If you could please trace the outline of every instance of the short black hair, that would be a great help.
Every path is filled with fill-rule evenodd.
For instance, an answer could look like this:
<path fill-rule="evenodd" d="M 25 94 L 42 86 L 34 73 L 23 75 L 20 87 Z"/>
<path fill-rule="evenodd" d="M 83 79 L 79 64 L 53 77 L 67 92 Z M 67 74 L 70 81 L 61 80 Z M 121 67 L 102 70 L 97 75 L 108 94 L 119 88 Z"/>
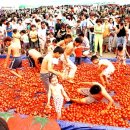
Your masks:
<path fill-rule="evenodd" d="M 95 60 L 99 58 L 95 55 L 94 55 L 91 57 L 91 61 L 94 61 Z"/>
<path fill-rule="evenodd" d="M 81 36 L 84 37 L 84 33 L 82 32 L 77 36 Z"/>
<path fill-rule="evenodd" d="M 40 57 L 36 60 L 38 60 L 38 63 L 42 64 L 43 58 L 44 57 Z"/>
<path fill-rule="evenodd" d="M 82 39 L 78 37 L 75 39 L 76 44 L 77 43 L 81 43 L 80 44 L 82 43 Z"/>
<path fill-rule="evenodd" d="M 119 51 L 122 51 L 123 49 L 123 45 L 121 44 L 117 47 Z"/>
<path fill-rule="evenodd" d="M 59 54 L 63 54 L 64 52 L 63 48 L 59 46 L 57 46 L 53 51 L 53 53 L 57 53 L 58 51 Z"/>
<path fill-rule="evenodd" d="M 17 29 L 13 29 L 13 33 L 17 33 Z"/>
<path fill-rule="evenodd" d="M 101 23 L 102 25 L 102 20 L 101 19 L 97 19 L 96 22 L 97 23 Z"/>
<path fill-rule="evenodd" d="M 22 30 L 20 33 L 26 34 L 26 30 Z"/>
<path fill-rule="evenodd" d="M 98 85 L 94 85 L 90 88 L 90 92 L 92 95 L 97 94 L 101 92 L 101 87 Z"/>
<path fill-rule="evenodd" d="M 64 38 L 64 39 L 71 38 L 73 37 L 69 34 L 66 34 Z"/>
<path fill-rule="evenodd" d="M 55 76 L 58 76 L 56 74 L 52 73 L 51 74 L 49 77 L 49 82 L 51 83 L 52 78 Z"/>
<path fill-rule="evenodd" d="M 57 43 L 58 42 L 57 39 L 53 39 L 52 43 Z"/>

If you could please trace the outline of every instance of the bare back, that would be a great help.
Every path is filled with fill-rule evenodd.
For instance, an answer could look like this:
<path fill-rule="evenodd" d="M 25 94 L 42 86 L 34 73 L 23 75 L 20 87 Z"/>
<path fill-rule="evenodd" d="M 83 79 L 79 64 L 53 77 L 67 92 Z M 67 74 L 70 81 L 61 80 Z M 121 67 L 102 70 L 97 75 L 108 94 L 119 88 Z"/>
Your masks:
<path fill-rule="evenodd" d="M 19 47 L 20 46 L 15 43 L 12 43 L 9 47 L 10 50 L 13 57 L 20 57 L 21 53 L 19 52 L 21 52 L 21 48 Z"/>
<path fill-rule="evenodd" d="M 58 46 L 62 47 L 65 51 L 66 45 L 64 40 L 63 40 L 59 42 L 58 41 L 57 46 Z"/>
<path fill-rule="evenodd" d="M 28 52 L 30 57 L 31 56 L 34 60 L 36 60 L 40 57 L 42 57 L 41 53 L 34 49 L 30 49 Z"/>
<path fill-rule="evenodd" d="M 65 52 L 64 52 L 66 56 L 70 56 L 73 52 L 74 51 L 74 47 L 73 42 L 71 42 L 67 44 L 66 47 Z"/>

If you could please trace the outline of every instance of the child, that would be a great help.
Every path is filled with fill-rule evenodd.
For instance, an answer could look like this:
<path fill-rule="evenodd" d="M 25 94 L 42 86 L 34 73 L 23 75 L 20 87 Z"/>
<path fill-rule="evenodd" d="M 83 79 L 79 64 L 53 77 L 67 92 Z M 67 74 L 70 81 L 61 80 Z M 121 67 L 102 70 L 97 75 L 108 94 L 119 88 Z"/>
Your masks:
<path fill-rule="evenodd" d="M 100 74 L 100 78 L 103 85 L 105 86 L 109 84 L 108 79 L 109 77 L 110 79 L 110 75 L 114 73 L 115 69 L 115 68 L 112 63 L 108 60 L 107 59 L 103 59 L 99 60 L 97 56 L 95 55 L 91 57 L 91 62 L 92 60 L 93 64 L 98 64 L 99 68 L 98 66 L 98 71 L 100 71 L 101 67 L 106 67 Z"/>
<path fill-rule="evenodd" d="M 126 50 L 126 48 L 123 48 L 123 45 L 119 45 L 117 48 L 117 62 L 119 63 L 118 66 L 118 72 L 121 64 L 123 65 L 126 65 L 126 53 L 129 57 L 129 55 Z"/>
<path fill-rule="evenodd" d="M 80 65 L 81 63 L 82 54 L 83 50 L 83 46 L 81 46 L 82 42 L 82 39 L 80 38 L 76 38 L 75 40 L 75 44 L 74 42 L 76 48 L 75 49 L 75 56 L 76 54 L 75 59 L 75 63 L 76 65 Z"/>
<path fill-rule="evenodd" d="M 25 30 L 23 30 L 20 32 L 21 36 L 21 40 L 23 43 L 23 47 L 25 50 L 26 52 L 28 48 L 29 49 L 30 45 L 29 47 L 29 39 L 28 35 L 27 35 Z"/>
<path fill-rule="evenodd" d="M 38 33 L 36 29 L 36 26 L 35 25 L 31 25 L 31 30 L 29 34 L 29 35 L 31 42 L 31 46 L 30 44 L 31 48 L 32 49 L 36 49 L 37 51 L 39 47 L 38 40 Z"/>
<path fill-rule="evenodd" d="M 64 98 L 65 96 L 66 101 L 70 101 L 70 99 L 64 90 L 63 86 L 62 85 L 58 83 L 58 79 L 56 75 L 55 74 L 51 74 L 50 79 L 49 77 L 50 86 L 49 84 L 48 98 L 47 107 L 51 108 L 50 104 L 50 100 L 51 96 L 53 97 L 54 101 L 55 108 L 57 115 L 57 119 L 60 119 L 61 117 L 61 111 L 63 104 Z"/>
<path fill-rule="evenodd" d="M 109 103 L 106 109 L 104 111 L 103 109 L 101 113 L 103 113 L 107 112 L 107 109 L 108 111 L 114 102 L 111 96 L 109 95 L 104 86 L 103 87 L 100 83 L 96 82 L 80 82 L 78 83 L 79 85 L 82 84 L 91 85 L 91 87 L 85 88 L 80 88 L 76 91 L 79 93 L 87 97 L 79 99 L 71 99 L 72 102 L 75 102 L 85 104 L 90 104 L 92 103 L 101 101 L 104 97 L 105 98 L 109 101 Z"/>

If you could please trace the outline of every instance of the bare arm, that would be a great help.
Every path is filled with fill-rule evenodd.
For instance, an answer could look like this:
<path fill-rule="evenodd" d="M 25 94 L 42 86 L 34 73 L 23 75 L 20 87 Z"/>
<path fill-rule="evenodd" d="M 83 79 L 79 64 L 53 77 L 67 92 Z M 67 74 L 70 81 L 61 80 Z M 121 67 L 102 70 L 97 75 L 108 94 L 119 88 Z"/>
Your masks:
<path fill-rule="evenodd" d="M 82 84 L 93 85 L 98 84 L 100 83 L 94 82 L 80 82 L 77 84 Z"/>
<path fill-rule="evenodd" d="M 7 64 L 9 60 L 11 53 L 11 46 L 9 46 L 8 49 L 7 57 L 6 57 L 4 65 L 4 68 L 7 68 Z"/>
<path fill-rule="evenodd" d="M 114 102 L 114 100 L 112 98 L 105 89 L 105 87 L 103 91 L 102 90 L 102 94 L 109 102 L 109 103 L 106 109 L 109 110 Z"/>
<path fill-rule="evenodd" d="M 50 105 L 51 91 L 51 86 L 49 86 L 49 89 L 47 97 L 48 96 L 47 106 L 48 105 Z"/>
<path fill-rule="evenodd" d="M 63 77 L 63 73 L 59 72 L 54 70 L 52 64 L 52 59 L 49 59 L 48 64 L 48 71 L 50 71 L 50 72 L 55 74 L 61 77 Z"/>
<path fill-rule="evenodd" d="M 62 92 L 62 93 L 66 100 L 69 101 L 70 99 L 64 89 L 62 85 L 62 90 L 61 88 Z"/>

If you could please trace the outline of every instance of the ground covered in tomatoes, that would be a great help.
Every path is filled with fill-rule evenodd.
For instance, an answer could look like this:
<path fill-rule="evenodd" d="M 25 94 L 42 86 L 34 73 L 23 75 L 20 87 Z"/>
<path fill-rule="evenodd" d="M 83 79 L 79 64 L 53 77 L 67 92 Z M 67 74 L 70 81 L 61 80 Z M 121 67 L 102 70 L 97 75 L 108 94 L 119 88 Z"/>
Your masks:
<path fill-rule="evenodd" d="M 20 71 L 21 74 L 22 72 L 23 79 L 21 80 L 17 79 L 17 77 L 11 74 L 8 69 L 4 69 L 3 67 L 4 59 L 0 59 L 0 111 L 4 111 L 7 112 L 11 110 L 12 110 L 17 113 L 36 116 L 37 115 L 44 117 L 49 117 L 56 118 L 56 114 L 54 108 L 54 107 L 50 110 L 50 109 L 45 108 L 46 102 L 47 102 L 47 98 L 45 94 L 45 90 L 38 71 L 37 69 L 28 67 L 28 62 L 25 60 L 23 60 L 23 67 Z M 119 105 L 115 107 L 114 106 L 106 113 L 105 114 L 101 114 L 101 110 L 105 109 L 107 105 L 103 102 L 93 103 L 89 105 L 82 105 L 74 103 L 67 107 L 63 107 L 62 118 L 62 120 L 77 122 L 87 123 L 101 125 L 105 125 L 121 127 L 130 127 L 130 122 L 129 124 L 130 116 L 130 66 L 128 65 L 125 67 L 121 67 L 119 71 L 116 70 L 114 74 L 111 76 L 110 85 L 106 88 L 115 93 L 113 97 L 114 101 Z M 60 83 L 62 83 L 66 91 L 70 98 L 77 98 L 82 97 L 81 95 L 76 92 L 77 88 L 84 87 L 90 87 L 85 85 L 79 86 L 76 82 L 85 81 L 96 81 L 100 82 L 99 76 L 97 70 L 96 72 L 97 67 L 91 64 L 81 64 L 80 66 L 79 64 L 75 77 L 75 83 L 73 84 L 60 80 Z M 61 69 L 61 66 L 55 66 L 55 69 Z M 117 68 L 117 64 L 114 64 L 116 68 Z M 52 105 L 53 106 L 53 100 L 51 103 Z"/>

